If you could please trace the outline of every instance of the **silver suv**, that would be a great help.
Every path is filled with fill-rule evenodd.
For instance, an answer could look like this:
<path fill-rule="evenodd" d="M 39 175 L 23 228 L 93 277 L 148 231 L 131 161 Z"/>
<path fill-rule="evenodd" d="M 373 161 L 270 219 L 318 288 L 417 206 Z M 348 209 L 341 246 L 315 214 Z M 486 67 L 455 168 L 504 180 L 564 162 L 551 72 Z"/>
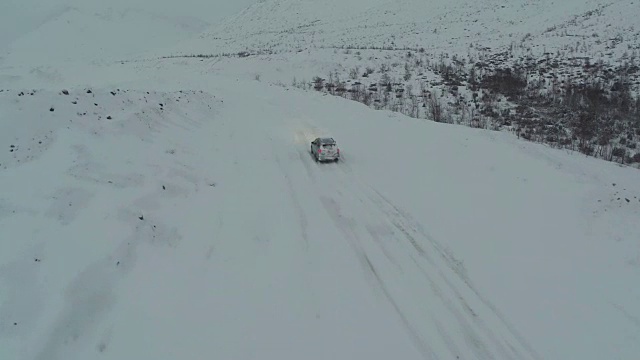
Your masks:
<path fill-rule="evenodd" d="M 321 161 L 333 161 L 337 162 L 340 157 L 340 150 L 337 146 L 336 141 L 332 138 L 317 138 L 311 142 L 311 154 L 315 157 L 316 162 Z"/>

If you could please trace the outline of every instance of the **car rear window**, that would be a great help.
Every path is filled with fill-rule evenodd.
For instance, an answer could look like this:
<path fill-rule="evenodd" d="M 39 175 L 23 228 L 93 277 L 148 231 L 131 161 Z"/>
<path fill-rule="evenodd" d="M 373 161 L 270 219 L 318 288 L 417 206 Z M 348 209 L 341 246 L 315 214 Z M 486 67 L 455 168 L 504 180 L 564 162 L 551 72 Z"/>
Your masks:
<path fill-rule="evenodd" d="M 322 147 L 325 148 L 332 148 L 336 145 L 334 144 L 323 144 Z"/>

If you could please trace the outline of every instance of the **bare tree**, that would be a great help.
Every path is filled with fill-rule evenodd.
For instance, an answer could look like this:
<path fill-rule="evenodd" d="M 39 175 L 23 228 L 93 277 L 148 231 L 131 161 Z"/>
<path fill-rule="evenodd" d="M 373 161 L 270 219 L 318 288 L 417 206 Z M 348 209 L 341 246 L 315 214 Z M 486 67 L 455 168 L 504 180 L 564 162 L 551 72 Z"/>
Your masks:
<path fill-rule="evenodd" d="M 429 109 L 430 115 L 432 120 L 436 122 L 442 122 L 443 118 L 443 115 L 442 106 L 439 99 L 435 96 L 431 96 L 429 100 Z"/>
<path fill-rule="evenodd" d="M 405 70 L 403 78 L 406 81 L 410 80 L 411 76 L 411 71 L 410 66 L 408 62 L 406 62 L 404 68 Z"/>
<path fill-rule="evenodd" d="M 574 132 L 579 141 L 579 150 L 586 154 L 591 154 L 592 148 L 590 142 L 596 133 L 597 125 L 596 116 L 591 112 L 585 111 L 579 114 L 573 125 Z"/>
<path fill-rule="evenodd" d="M 318 91 L 322 90 L 324 87 L 324 79 L 323 79 L 318 76 L 317 76 L 313 78 L 314 89 Z"/>
<path fill-rule="evenodd" d="M 349 77 L 354 80 L 356 80 L 358 78 L 359 74 L 359 69 L 357 65 L 356 67 L 351 69 L 349 73 Z"/>

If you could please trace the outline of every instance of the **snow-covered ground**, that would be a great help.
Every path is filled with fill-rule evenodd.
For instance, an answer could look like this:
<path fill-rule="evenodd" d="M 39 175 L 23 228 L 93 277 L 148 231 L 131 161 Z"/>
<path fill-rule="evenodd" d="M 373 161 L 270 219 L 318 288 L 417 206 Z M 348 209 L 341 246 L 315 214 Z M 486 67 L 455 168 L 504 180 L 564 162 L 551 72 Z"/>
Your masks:
<path fill-rule="evenodd" d="M 385 111 L 376 111 L 358 103 L 289 86 L 285 79 L 314 75 L 319 67 L 329 69 L 330 55 L 308 64 L 303 58 L 224 59 L 129 59 L 123 56 L 139 49 L 107 44 L 116 50 L 103 62 L 92 47 L 78 52 L 89 55 L 33 67 L 24 48 L 5 59 L 0 85 L 0 359 L 32 360 L 83 359 L 295 359 L 635 359 L 640 351 L 640 180 L 639 170 L 518 140 L 513 135 L 428 122 Z M 343 158 L 339 163 L 316 164 L 308 151 L 311 139 L 327 135 L 337 139 Z M 153 42 L 137 53 L 157 51 Z"/>
<path fill-rule="evenodd" d="M 632 358 L 638 351 L 639 281 L 640 179 L 639 171 L 518 141 L 502 134 L 422 122 L 339 99 L 217 74 L 208 78 L 178 68 L 162 73 L 146 72 L 146 79 L 124 85 L 133 90 L 69 88 L 69 96 L 49 89 L 21 95 L 15 90 L 2 92 L 2 250 L 1 358 L 15 359 L 162 358 L 215 356 L 225 358 L 433 358 Z M 341 146 L 343 161 L 336 164 L 315 164 L 308 151 L 310 139 L 323 135 L 335 136 Z M 189 83 L 192 91 L 178 89 Z"/>

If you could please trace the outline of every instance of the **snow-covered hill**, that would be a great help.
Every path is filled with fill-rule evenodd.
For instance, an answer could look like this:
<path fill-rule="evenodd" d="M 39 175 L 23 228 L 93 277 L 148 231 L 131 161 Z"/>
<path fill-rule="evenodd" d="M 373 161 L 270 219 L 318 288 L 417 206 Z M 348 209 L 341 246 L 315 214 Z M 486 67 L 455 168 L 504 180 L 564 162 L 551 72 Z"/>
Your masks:
<path fill-rule="evenodd" d="M 175 44 L 196 28 L 175 32 L 177 15 L 211 20 L 194 12 L 170 12 L 171 3 L 130 11 L 145 1 L 104 4 L 74 4 L 58 18 L 43 21 L 48 9 L 31 13 L 33 32 L 7 35 L 13 50 L 0 63 L 0 359 L 21 360 L 229 358 L 236 359 L 605 359 L 635 359 L 640 349 L 640 196 L 640 173 L 637 169 L 518 139 L 514 134 L 435 123 L 359 103 L 291 83 L 330 75 L 351 86 L 380 82 L 385 74 L 406 84 L 412 81 L 448 91 L 437 52 L 403 49 L 419 37 L 447 52 L 456 47 L 467 50 L 469 43 L 447 43 L 464 31 L 443 28 L 460 20 L 473 31 L 489 34 L 484 45 L 476 35 L 472 53 L 488 63 L 502 55 L 482 46 L 507 45 L 508 32 L 531 33 L 530 45 L 571 25 L 573 16 L 597 8 L 590 21 L 613 34 L 636 9 L 626 3 L 565 2 L 551 6 L 549 1 L 513 3 L 458 1 L 425 5 L 417 1 L 261 1 L 191 41 Z M 308 143 L 316 136 L 335 136 L 344 156 L 339 163 L 315 164 Z M 369 47 L 395 43 L 399 50 L 318 48 L 340 45 L 343 38 Z M 33 56 L 52 40 L 67 47 L 51 47 L 51 61 Z M 135 23 L 149 24 L 149 28 L 119 41 Z M 408 51 L 413 64 L 409 81 L 402 79 Z M 181 55 L 231 53 L 231 56 L 185 58 Z M 628 9 L 619 22 L 608 21 L 613 12 Z M 468 78 L 458 91 L 472 98 Z M 251 56 L 251 51 L 278 49 L 283 51 Z M 103 31 L 121 23 L 122 28 L 111 36 Z M 85 48 L 63 42 L 65 35 Z M 247 58 L 232 53 L 249 49 Z M 367 66 L 376 70 L 363 79 Z M 358 65 L 356 80 L 349 74 Z"/>
<path fill-rule="evenodd" d="M 270 64 L 280 82 L 297 84 L 309 88 L 315 77 L 325 80 L 318 88 L 362 102 L 377 108 L 391 109 L 415 117 L 498 130 L 508 130 L 523 138 L 623 163 L 640 165 L 640 71 L 638 56 L 640 49 L 640 30 L 637 25 L 640 9 L 632 0 L 606 3 L 599 1 L 567 1 L 560 3 L 549 0 L 532 2 L 448 1 L 311 1 L 272 0 L 260 2 L 202 34 L 199 38 L 182 43 L 170 52 L 171 56 L 197 55 L 255 57 L 262 63 Z M 439 102 L 431 104 L 431 94 L 439 94 Z M 437 109 L 418 112 L 418 106 Z M 391 92 L 391 101 L 385 98 Z"/>
<path fill-rule="evenodd" d="M 377 0 L 373 1 L 349 0 L 302 1 L 298 0 L 265 0 L 255 4 L 204 33 L 199 40 L 182 44 L 185 48 L 192 46 L 192 50 L 201 51 L 203 47 L 209 47 L 213 53 L 248 51 L 287 51 L 312 48 L 341 48 L 349 46 L 363 48 L 424 48 L 430 52 L 447 51 L 466 55 L 470 48 L 502 48 L 510 44 L 523 42 L 541 55 L 543 48 L 552 52 L 564 43 L 570 45 L 584 38 L 594 37 L 608 40 L 624 33 L 623 41 L 637 40 L 639 29 L 634 29 L 639 11 L 633 0 L 604 3 L 598 0 L 557 2 L 552 0 L 528 1 L 471 1 Z"/>

